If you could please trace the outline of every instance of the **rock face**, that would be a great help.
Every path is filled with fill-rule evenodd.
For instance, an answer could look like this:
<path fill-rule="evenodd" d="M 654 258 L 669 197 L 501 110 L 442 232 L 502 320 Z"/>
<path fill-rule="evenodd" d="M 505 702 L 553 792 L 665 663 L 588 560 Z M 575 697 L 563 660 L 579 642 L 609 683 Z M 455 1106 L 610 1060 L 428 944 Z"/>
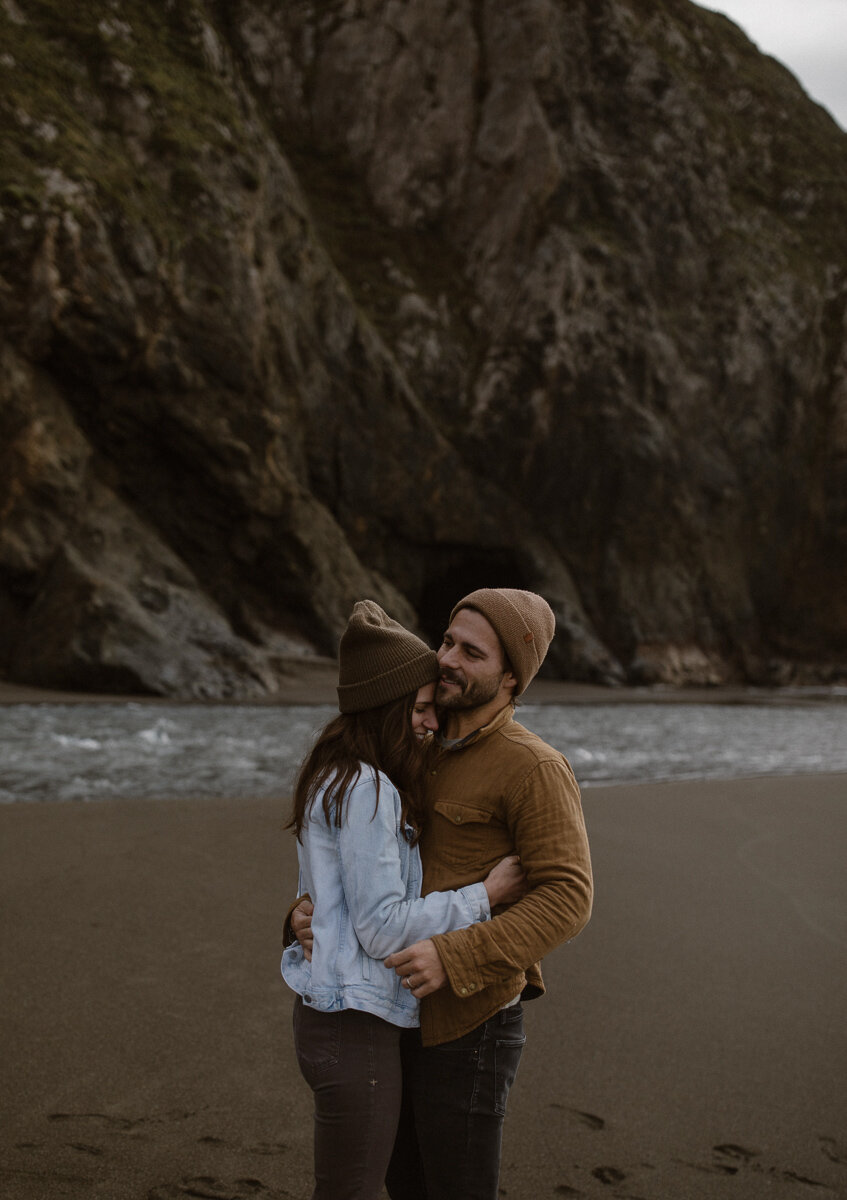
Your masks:
<path fill-rule="evenodd" d="M 436 637 L 453 601 L 475 586 L 507 585 L 542 591 L 560 623 L 548 670 L 563 677 L 610 682 L 834 681 L 847 675 L 847 135 L 727 20 L 683 0 L 389 0 L 78 5 L 0 0 L 0 674 L 19 682 L 188 696 L 257 696 L 282 690 L 291 658 L 332 654 L 354 599 L 370 595 L 398 618 Z"/>

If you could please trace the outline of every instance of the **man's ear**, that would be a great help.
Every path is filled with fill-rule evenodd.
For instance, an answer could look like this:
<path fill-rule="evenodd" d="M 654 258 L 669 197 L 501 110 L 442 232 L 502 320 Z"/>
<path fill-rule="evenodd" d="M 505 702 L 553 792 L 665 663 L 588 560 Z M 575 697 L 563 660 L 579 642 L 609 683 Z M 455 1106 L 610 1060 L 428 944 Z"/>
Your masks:
<path fill-rule="evenodd" d="M 512 671 L 508 671 L 504 674 L 501 686 L 504 686 L 512 692 L 514 699 L 514 694 L 517 688 L 517 679 L 515 675 Z"/>

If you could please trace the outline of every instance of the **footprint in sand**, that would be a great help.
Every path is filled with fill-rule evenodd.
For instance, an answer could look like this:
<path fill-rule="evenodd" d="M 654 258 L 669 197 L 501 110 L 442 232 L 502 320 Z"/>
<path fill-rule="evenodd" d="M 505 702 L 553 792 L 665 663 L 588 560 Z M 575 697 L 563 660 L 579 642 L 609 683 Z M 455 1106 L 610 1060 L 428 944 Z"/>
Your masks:
<path fill-rule="evenodd" d="M 627 1178 L 626 1173 L 615 1167 L 611 1166 L 598 1166 L 591 1171 L 592 1176 L 605 1185 L 617 1184 L 622 1182 Z"/>
<path fill-rule="evenodd" d="M 790 1169 L 782 1169 L 772 1166 L 767 1166 L 758 1161 L 761 1155 L 760 1151 L 751 1149 L 735 1143 L 723 1143 L 712 1147 L 713 1159 L 711 1164 L 701 1164 L 677 1160 L 680 1164 L 699 1171 L 734 1176 L 745 1171 L 755 1174 L 781 1178 L 788 1181 L 826 1190 L 831 1190 L 827 1184 L 803 1175 Z M 834 1146 L 833 1139 L 820 1139 L 824 1154 L 831 1147 L 822 1145 L 825 1140 Z"/>
<path fill-rule="evenodd" d="M 222 1138 L 214 1135 L 203 1135 L 196 1140 L 201 1145 L 240 1151 L 252 1155 L 261 1155 L 265 1156 L 280 1155 L 286 1153 L 290 1147 L 284 1143 L 271 1143 L 263 1142 L 248 1146 L 244 1146 L 238 1143 L 229 1142 Z"/>
<path fill-rule="evenodd" d="M 71 1113 L 57 1112 L 48 1114 L 47 1119 L 51 1122 L 67 1122 L 71 1121 L 90 1122 L 107 1127 L 116 1129 L 122 1132 L 129 1132 L 142 1123 L 134 1121 L 127 1118 L 98 1113 Z"/>
<path fill-rule="evenodd" d="M 47 1120 L 53 1123 L 74 1123 L 87 1129 L 79 1128 L 79 1132 L 95 1133 L 90 1127 L 95 1126 L 99 1130 L 109 1133 L 116 1133 L 129 1136 L 136 1140 L 145 1140 L 149 1135 L 142 1129 L 148 1122 L 141 1120 L 134 1120 L 124 1117 L 98 1113 L 72 1113 L 57 1112 L 48 1114 Z M 76 1143 L 74 1148 L 81 1148 Z"/>
<path fill-rule="evenodd" d="M 843 1165 L 847 1165 L 847 1143 L 838 1143 L 834 1138 L 826 1136 L 820 1136 L 819 1141 L 822 1153 L 831 1161 Z"/>
<path fill-rule="evenodd" d="M 580 1123 L 592 1129 L 599 1130 L 605 1129 L 606 1123 L 604 1119 L 591 1113 L 580 1110 L 574 1109 L 558 1103 L 552 1103 L 549 1107 L 561 1110 L 568 1113 Z"/>
<path fill-rule="evenodd" d="M 822 1182 L 801 1174 L 791 1169 L 781 1170 L 775 1167 L 765 1167 L 754 1160 L 759 1157 L 760 1152 L 747 1149 L 741 1146 L 729 1143 L 713 1147 L 716 1154 L 725 1156 L 738 1161 L 743 1165 L 754 1171 L 780 1177 L 788 1181 L 800 1183 L 807 1186 L 829 1190 L 828 1185 Z"/>
<path fill-rule="evenodd" d="M 760 1151 L 748 1149 L 742 1146 L 732 1143 L 725 1143 L 714 1146 L 713 1149 L 716 1154 L 739 1160 L 745 1163 L 749 1163 L 760 1155 Z"/>
<path fill-rule="evenodd" d="M 735 1173 L 743 1166 L 750 1166 L 760 1156 L 760 1152 L 734 1143 L 723 1143 L 713 1147 L 713 1152 L 716 1157 L 715 1165 L 725 1173 Z"/>
<path fill-rule="evenodd" d="M 180 1182 L 158 1186 L 148 1192 L 146 1200 L 182 1200 L 186 1198 L 193 1200 L 252 1200 L 260 1195 L 266 1200 L 272 1200 L 285 1194 L 271 1190 L 259 1180 L 250 1178 L 227 1181 L 208 1176 L 183 1178 Z"/>
<path fill-rule="evenodd" d="M 643 1172 L 651 1172 L 656 1169 L 651 1163 L 640 1163 L 637 1167 L 622 1169 L 615 1166 L 603 1165 L 594 1168 L 590 1171 L 591 1177 L 606 1186 L 615 1187 L 627 1181 L 629 1187 L 633 1186 L 635 1179 L 633 1172 L 637 1175 Z M 577 1188 L 564 1183 L 558 1185 L 554 1190 L 555 1196 L 568 1197 L 573 1199 L 587 1197 L 588 1193 L 584 1192 Z M 623 1200 L 643 1200 L 643 1198 L 627 1192 L 626 1194 L 616 1190 L 612 1195 L 619 1196 Z M 596 1194 L 592 1189 L 591 1195 Z M 578 1171 L 582 1168 L 574 1167 Z"/>
<path fill-rule="evenodd" d="M 575 1118 L 583 1124 L 592 1129 L 601 1130 L 606 1128 L 606 1123 L 604 1119 L 593 1114 L 579 1110 L 571 1109 L 570 1112 Z"/>
<path fill-rule="evenodd" d="M 701 1172 L 729 1175 L 736 1175 L 742 1168 L 752 1166 L 756 1170 L 758 1165 L 754 1161 L 759 1155 L 758 1151 L 749 1149 L 734 1143 L 724 1143 L 712 1147 L 713 1159 L 710 1164 L 700 1164 L 679 1159 L 675 1160 L 682 1165 Z"/>

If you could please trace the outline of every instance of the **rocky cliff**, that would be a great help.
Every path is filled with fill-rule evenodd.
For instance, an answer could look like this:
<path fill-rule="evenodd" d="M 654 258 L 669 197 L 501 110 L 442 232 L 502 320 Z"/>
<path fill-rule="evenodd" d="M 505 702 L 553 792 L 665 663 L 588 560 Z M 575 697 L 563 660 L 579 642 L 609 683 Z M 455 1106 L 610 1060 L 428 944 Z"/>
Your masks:
<path fill-rule="evenodd" d="M 281 690 L 292 658 L 332 654 L 353 600 L 366 595 L 434 637 L 457 596 L 484 584 L 532 587 L 548 596 L 560 621 L 549 670 L 584 681 L 779 682 L 847 678 L 847 137 L 778 63 L 761 55 L 729 21 L 683 0 L 185 0 L 181 2 L 0 0 L 0 675 L 20 682 L 189 696 L 256 696 Z"/>

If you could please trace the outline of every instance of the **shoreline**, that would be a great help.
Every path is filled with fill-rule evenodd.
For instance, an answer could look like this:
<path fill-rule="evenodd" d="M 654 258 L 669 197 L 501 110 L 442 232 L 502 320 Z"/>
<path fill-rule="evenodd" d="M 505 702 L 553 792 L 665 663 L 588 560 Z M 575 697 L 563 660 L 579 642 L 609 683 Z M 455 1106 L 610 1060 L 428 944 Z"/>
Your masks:
<path fill-rule="evenodd" d="M 237 795 L 255 800 L 279 797 L 289 786 L 318 727 L 333 714 L 332 706 L 281 706 L 146 704 L 132 699 L 96 705 L 22 703 L 0 707 L 0 749 L 5 767 L 0 772 L 0 803 L 78 803 L 122 800 Z M 672 696 L 657 705 L 644 697 L 631 704 L 578 703 L 570 686 L 554 684 L 526 694 L 527 703 L 518 708 L 515 718 L 565 754 L 584 790 L 694 781 L 734 780 L 792 776 L 827 777 L 847 770 L 844 706 L 825 702 L 796 703 L 786 696 L 771 704 L 738 704 L 726 698 L 698 706 L 675 702 Z M 304 700 L 323 700 L 310 691 Z"/>
<path fill-rule="evenodd" d="M 559 680 L 535 679 L 520 699 L 520 704 L 535 705 L 704 704 L 739 705 L 847 704 L 847 686 L 811 686 L 776 688 L 762 688 L 746 685 L 672 687 L 668 685 L 654 685 L 649 687 L 607 686 Z M 284 690 L 273 696 L 238 699 L 173 698 L 144 694 L 122 694 L 66 690 L 0 681 L 0 707 L 18 704 L 50 705 L 111 704 L 117 705 L 131 703 L 169 707 L 190 705 L 248 707 L 336 706 L 337 665 L 333 659 L 293 662 Z"/>
<path fill-rule="evenodd" d="M 582 796 L 597 880 L 594 915 L 585 932 L 544 960 L 547 995 L 526 1006 L 528 1041 L 506 1120 L 501 1187 L 510 1200 L 622 1194 L 648 1200 L 787 1200 L 847 1194 L 847 1150 L 843 1127 L 843 1070 L 847 1065 L 847 884 L 840 851 L 847 833 L 847 774 L 593 787 Z M 225 798 L 4 805 L 0 810 L 0 891 L 6 914 L 0 933 L 4 1004 L 0 1041 L 7 1083 L 0 1098 L 0 1188 L 5 1200 L 171 1200 L 199 1194 L 239 1200 L 307 1197 L 310 1191 L 311 1096 L 296 1066 L 290 1030 L 292 997 L 277 973 L 281 923 L 297 883 L 294 839 L 284 831 L 280 802 Z"/>

